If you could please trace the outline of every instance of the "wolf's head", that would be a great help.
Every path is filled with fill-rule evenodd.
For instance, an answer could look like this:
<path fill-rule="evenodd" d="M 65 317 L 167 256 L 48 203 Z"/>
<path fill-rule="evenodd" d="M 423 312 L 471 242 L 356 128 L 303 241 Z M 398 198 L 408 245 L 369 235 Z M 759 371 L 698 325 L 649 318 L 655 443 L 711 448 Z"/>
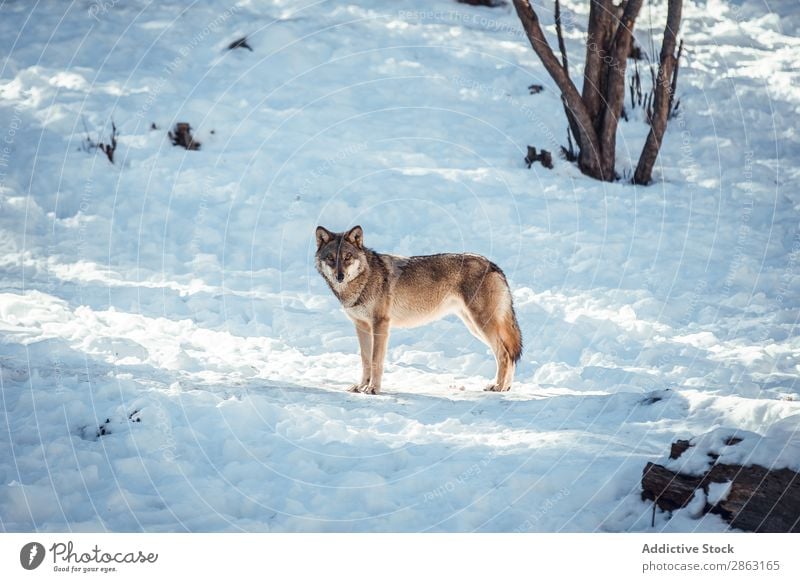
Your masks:
<path fill-rule="evenodd" d="M 363 230 L 361 226 L 357 226 L 344 233 L 334 233 L 319 225 L 316 230 L 316 240 L 317 244 L 316 261 L 316 268 L 331 285 L 346 285 L 367 268 L 367 260 L 363 245 Z"/>

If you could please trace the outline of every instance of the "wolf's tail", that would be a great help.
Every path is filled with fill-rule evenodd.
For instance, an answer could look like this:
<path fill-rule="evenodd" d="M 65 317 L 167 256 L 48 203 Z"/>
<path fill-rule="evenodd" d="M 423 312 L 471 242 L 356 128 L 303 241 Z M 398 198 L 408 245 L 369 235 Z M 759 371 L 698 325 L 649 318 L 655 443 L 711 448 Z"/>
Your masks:
<path fill-rule="evenodd" d="M 513 304 L 513 299 L 509 284 L 502 270 L 494 262 L 489 262 L 489 269 L 499 276 L 496 282 L 495 290 L 502 297 L 499 318 L 499 338 L 502 344 L 509 356 L 515 364 L 520 360 L 523 348 L 522 334 L 517 319 Z"/>
<path fill-rule="evenodd" d="M 508 353 L 514 363 L 517 363 L 521 357 L 523 348 L 522 336 L 511 299 L 509 290 L 509 307 L 503 317 L 502 325 L 500 327 L 500 339 Z"/>

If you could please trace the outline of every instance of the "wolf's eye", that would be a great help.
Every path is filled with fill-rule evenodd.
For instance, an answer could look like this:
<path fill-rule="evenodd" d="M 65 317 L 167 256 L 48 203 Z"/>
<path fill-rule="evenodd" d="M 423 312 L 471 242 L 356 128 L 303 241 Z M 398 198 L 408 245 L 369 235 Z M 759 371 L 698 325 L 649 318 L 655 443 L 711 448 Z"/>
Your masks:
<path fill-rule="evenodd" d="M 346 253 L 345 256 L 345 260 L 347 260 L 348 261 L 352 259 L 352 254 L 350 253 Z"/>
<path fill-rule="evenodd" d="M 334 259 L 333 255 L 327 255 L 325 259 L 326 262 L 330 264 L 332 264 L 335 262 Z"/>

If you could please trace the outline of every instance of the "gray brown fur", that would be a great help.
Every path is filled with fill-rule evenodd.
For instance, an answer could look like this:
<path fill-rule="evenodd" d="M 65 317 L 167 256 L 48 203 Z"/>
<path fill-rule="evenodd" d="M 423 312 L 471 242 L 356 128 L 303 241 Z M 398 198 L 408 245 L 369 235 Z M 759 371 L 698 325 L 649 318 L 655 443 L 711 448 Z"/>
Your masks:
<path fill-rule="evenodd" d="M 316 267 L 340 302 L 355 326 L 360 346 L 362 365 L 362 380 L 350 387 L 349 391 L 376 394 L 380 392 L 383 369 L 390 327 L 415 327 L 452 313 L 458 315 L 473 334 L 493 350 L 497 364 L 496 381 L 485 389 L 493 392 L 510 390 L 515 368 L 522 351 L 522 337 L 514 312 L 511 292 L 502 270 L 486 258 L 472 254 L 443 254 L 424 256 L 402 257 L 374 252 L 363 245 L 363 230 L 359 225 L 344 233 L 334 233 L 320 226 L 316 231 L 317 248 Z"/>

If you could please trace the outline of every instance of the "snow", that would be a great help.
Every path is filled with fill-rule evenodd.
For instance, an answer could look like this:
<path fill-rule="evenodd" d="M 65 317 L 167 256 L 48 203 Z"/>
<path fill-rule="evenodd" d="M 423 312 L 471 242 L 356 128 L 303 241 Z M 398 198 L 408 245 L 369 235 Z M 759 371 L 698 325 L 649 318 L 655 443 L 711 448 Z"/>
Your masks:
<path fill-rule="evenodd" d="M 731 462 L 800 468 L 800 336 L 799 136 L 794 123 L 800 103 L 796 2 L 770 2 L 771 14 L 746 2 L 685 2 L 683 30 L 687 48 L 679 79 L 680 115 L 671 121 L 651 187 L 591 181 L 556 155 L 554 170 L 522 164 L 528 144 L 558 152 L 567 128 L 558 93 L 524 37 L 512 8 L 474 8 L 443 0 L 391 3 L 359 0 L 322 5 L 280 2 L 224 4 L 128 3 L 12 4 L 4 7 L 0 80 L 0 526 L 7 531 L 725 531 L 719 516 L 700 516 L 705 497 L 670 516 L 640 500 L 641 469 L 681 437 L 696 443 L 679 461 L 686 471 L 701 471 L 710 451 Z M 454 318 L 391 334 L 382 396 L 346 394 L 361 370 L 354 330 L 313 266 L 315 225 L 339 230 L 361 223 L 368 247 L 401 255 L 473 251 L 490 257 L 508 274 L 526 346 L 511 393 L 482 393 L 495 371 L 491 353 Z M 619 126 L 617 172 L 629 177 L 648 130 L 639 107 Z M 580 77 L 586 2 L 563 2 L 573 79 Z M 109 139 L 112 118 L 120 131 L 114 166 L 100 153 L 81 150 L 86 126 L 95 140 Z M 636 24 L 644 48 L 663 31 L 664 1 Z M 165 134 L 177 122 L 190 122 L 201 150 L 173 148 Z M 224 48 L 245 33 L 254 52 Z M 723 444 L 731 434 L 744 439 L 734 447 Z M 540 10 L 549 35 L 553 15 Z M 545 87 L 535 96 L 526 88 L 535 82 Z"/>
<path fill-rule="evenodd" d="M 708 483 L 708 504 L 715 505 L 726 499 L 730 491 L 731 486 L 733 482 L 731 480 L 723 483 Z"/>
<path fill-rule="evenodd" d="M 678 458 L 665 463 L 667 467 L 685 474 L 701 474 L 706 472 L 714 462 L 742 466 L 757 465 L 772 470 L 787 468 L 800 473 L 800 436 L 795 429 L 788 435 L 779 426 L 778 430 L 770 430 L 778 436 L 761 436 L 753 432 L 744 430 L 718 429 L 697 437 L 690 441 L 691 447 Z M 796 426 L 800 417 L 790 418 L 781 421 L 784 425 L 787 420 Z"/>

